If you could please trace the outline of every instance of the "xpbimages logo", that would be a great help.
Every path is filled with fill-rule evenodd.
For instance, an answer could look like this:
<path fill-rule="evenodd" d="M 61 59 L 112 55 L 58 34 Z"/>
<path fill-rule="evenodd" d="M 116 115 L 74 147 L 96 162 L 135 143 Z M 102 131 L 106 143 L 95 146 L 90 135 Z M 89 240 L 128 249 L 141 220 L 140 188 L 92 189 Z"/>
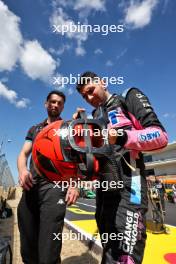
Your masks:
<path fill-rule="evenodd" d="M 112 85 L 120 85 L 124 84 L 124 77 L 122 76 L 110 76 L 112 77 L 105 76 L 101 77 L 101 78 L 97 76 L 92 79 L 91 77 L 80 77 L 80 74 L 74 75 L 71 73 L 67 76 L 59 76 L 61 75 L 55 76 L 53 78 L 53 85 L 63 87 L 66 85 L 70 84 L 70 85 L 83 84 L 98 84 L 100 80 L 103 80 L 106 85 L 108 86 L 109 84 Z"/>
<path fill-rule="evenodd" d="M 70 232 L 57 233 L 53 233 L 53 241 L 62 240 L 64 241 L 65 240 L 73 241 L 78 240 L 80 241 L 89 240 L 89 238 L 83 234 L 81 233 L 76 233 L 71 230 L 68 231 Z M 94 240 L 100 237 L 102 242 L 106 244 L 108 241 L 113 240 L 111 241 L 118 240 L 123 240 L 123 233 L 104 233 L 100 235 L 97 233 L 95 233 L 93 237 Z"/>
<path fill-rule="evenodd" d="M 54 184 L 53 189 L 57 188 L 62 190 L 63 191 L 67 190 L 69 187 L 74 188 L 92 190 L 100 189 L 103 191 L 108 191 L 109 189 L 113 190 L 113 189 L 115 190 L 124 188 L 124 184 L 123 181 L 107 180 L 101 181 L 97 180 L 91 181 L 84 181 L 78 178 L 77 180 L 70 178 L 70 180 L 68 181 L 53 181 Z M 59 204 L 61 204 L 60 202 Z"/>
<path fill-rule="evenodd" d="M 81 24 L 78 20 L 77 24 L 71 21 L 65 24 L 53 24 L 52 28 L 52 32 L 55 33 L 61 34 L 63 36 L 66 34 L 71 33 L 69 34 L 78 33 L 98 33 L 104 36 L 106 36 L 110 33 L 122 33 L 124 30 L 124 25 L 122 24 L 117 25 L 113 24 L 110 25 L 104 24 L 101 25 L 97 24 L 92 25 L 88 24 Z"/>
<path fill-rule="evenodd" d="M 110 135 L 111 136 L 121 137 L 124 136 L 124 131 L 123 129 L 119 129 L 111 128 L 110 130 L 108 129 L 97 129 L 99 128 L 91 129 L 87 128 L 85 129 L 81 127 L 77 127 L 76 129 L 66 129 L 68 128 L 60 129 L 53 129 L 53 136 L 56 136 L 64 138 L 68 137 L 68 135 L 71 137 L 76 137 L 74 136 L 81 137 L 88 136 L 97 138 L 96 137 L 100 138 L 100 137 L 105 140 L 108 140 L 109 133 Z"/>

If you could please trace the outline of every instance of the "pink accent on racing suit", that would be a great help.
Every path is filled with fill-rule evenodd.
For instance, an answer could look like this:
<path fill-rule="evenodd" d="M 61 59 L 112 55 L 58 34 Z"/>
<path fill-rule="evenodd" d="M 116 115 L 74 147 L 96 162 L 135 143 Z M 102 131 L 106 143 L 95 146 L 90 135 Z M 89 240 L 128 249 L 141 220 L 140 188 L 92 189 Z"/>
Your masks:
<path fill-rule="evenodd" d="M 114 125 L 110 123 L 108 124 L 108 128 L 122 128 L 126 126 L 130 126 L 132 130 L 125 129 L 128 138 L 126 144 L 123 146 L 127 149 L 132 150 L 134 151 L 131 153 L 133 157 L 137 156 L 138 152 L 143 151 L 151 151 L 160 149 L 166 147 L 168 140 L 167 133 L 163 131 L 160 127 L 152 126 L 144 128 L 140 123 L 134 116 L 134 115 L 129 112 L 127 113 L 130 117 L 130 119 L 125 115 L 120 107 L 118 107 L 116 116 L 118 120 L 118 122 Z"/>
<path fill-rule="evenodd" d="M 132 129 L 134 130 L 126 130 L 126 131 L 128 138 L 128 139 L 124 147 L 128 149 L 140 151 L 150 151 L 160 149 L 164 147 L 166 147 L 168 140 L 167 135 L 168 134 L 161 129 L 162 128 L 156 127 L 150 127 L 140 130 Z"/>
<path fill-rule="evenodd" d="M 140 151 L 150 151 L 160 149 L 166 147 L 168 140 L 167 133 L 163 131 L 160 127 L 152 126 L 145 128 L 141 125 L 139 121 L 134 117 L 134 115 L 129 112 L 128 113 L 132 121 L 132 131 L 126 130 L 128 138 L 128 139 L 124 147 L 128 149 Z"/>

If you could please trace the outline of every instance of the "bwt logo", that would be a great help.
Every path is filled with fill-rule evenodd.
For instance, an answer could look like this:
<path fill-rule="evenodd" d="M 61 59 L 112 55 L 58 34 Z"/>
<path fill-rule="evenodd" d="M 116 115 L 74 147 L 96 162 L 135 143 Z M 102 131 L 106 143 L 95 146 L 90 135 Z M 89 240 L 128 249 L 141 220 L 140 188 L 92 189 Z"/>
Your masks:
<path fill-rule="evenodd" d="M 147 141 L 151 141 L 152 140 L 160 137 L 160 132 L 158 131 L 154 131 L 156 132 L 153 132 L 145 134 L 140 134 L 139 137 L 140 141 L 144 142 Z"/>

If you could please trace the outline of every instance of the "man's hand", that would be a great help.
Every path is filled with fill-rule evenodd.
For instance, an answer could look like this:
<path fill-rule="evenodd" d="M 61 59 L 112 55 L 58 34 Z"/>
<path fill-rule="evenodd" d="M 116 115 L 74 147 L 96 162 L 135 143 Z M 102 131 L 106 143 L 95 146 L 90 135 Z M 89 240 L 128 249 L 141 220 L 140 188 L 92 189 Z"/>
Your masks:
<path fill-rule="evenodd" d="M 76 112 L 74 113 L 72 117 L 73 119 L 77 119 L 80 113 L 85 111 L 85 109 L 83 108 L 77 108 Z"/>
<path fill-rule="evenodd" d="M 19 183 L 21 187 L 25 190 L 30 190 L 30 189 L 33 185 L 33 183 L 32 174 L 26 169 L 22 171 L 19 175 Z"/>
<path fill-rule="evenodd" d="M 18 169 L 19 175 L 19 183 L 21 187 L 25 190 L 29 190 L 33 185 L 33 181 L 31 173 L 28 171 L 27 166 L 28 157 L 29 157 L 32 150 L 32 142 L 26 141 L 23 146 L 21 151 L 18 157 L 17 162 Z"/>
<path fill-rule="evenodd" d="M 65 202 L 66 200 L 68 206 L 69 205 L 70 205 L 75 203 L 79 196 L 79 192 L 77 188 L 69 187 L 67 191 Z"/>

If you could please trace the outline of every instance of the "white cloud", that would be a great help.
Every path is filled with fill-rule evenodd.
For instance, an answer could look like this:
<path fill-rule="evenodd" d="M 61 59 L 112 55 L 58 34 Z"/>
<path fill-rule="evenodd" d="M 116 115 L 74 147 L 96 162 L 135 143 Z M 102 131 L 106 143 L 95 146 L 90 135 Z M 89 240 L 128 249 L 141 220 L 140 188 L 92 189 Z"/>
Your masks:
<path fill-rule="evenodd" d="M 56 66 L 59 67 L 61 63 L 61 59 L 59 58 L 60 57 L 56 58 Z"/>
<path fill-rule="evenodd" d="M 53 28 L 53 25 L 58 26 L 59 24 L 59 28 L 60 30 L 57 31 L 57 35 L 58 34 L 65 36 L 70 39 L 75 39 L 77 43 L 77 47 L 75 50 L 76 54 L 79 55 L 83 56 L 85 53 L 85 51 L 83 47 L 82 48 L 82 43 L 88 39 L 88 32 L 83 32 L 79 30 L 79 26 L 71 19 L 68 16 L 63 10 L 62 8 L 59 8 L 55 9 L 50 19 L 50 23 Z M 63 32 L 60 28 L 64 27 L 65 31 Z M 67 26 L 68 30 L 65 29 Z"/>
<path fill-rule="evenodd" d="M 8 89 L 4 84 L 0 83 L 0 96 L 4 97 L 5 98 L 11 103 L 14 103 L 12 102 L 16 101 L 17 97 L 17 93 L 13 90 Z"/>
<path fill-rule="evenodd" d="M 105 9 L 105 0 L 78 0 L 75 2 L 74 9 L 77 10 L 78 10 L 87 8 L 92 10 L 92 9 L 97 11 L 101 11 L 99 10 L 104 11 Z"/>
<path fill-rule="evenodd" d="M 94 11 L 96 12 L 99 11 L 106 11 L 105 5 L 106 1 L 107 0 L 52 0 L 53 12 L 50 18 L 50 22 L 51 26 L 55 25 L 55 26 L 59 25 L 59 27 L 70 27 L 71 23 L 75 29 L 73 33 L 70 29 L 66 32 L 56 32 L 59 34 L 72 40 L 74 39 L 77 43 L 75 50 L 76 55 L 79 56 L 83 56 L 86 54 L 86 50 L 84 49 L 83 44 L 88 39 L 89 33 L 84 30 L 80 31 L 80 25 L 88 25 L 87 17 Z M 81 20 L 76 23 L 70 18 L 66 12 L 64 11 L 68 9 L 69 8 L 72 10 L 76 11 L 76 15 L 78 15 L 78 20 Z"/>
<path fill-rule="evenodd" d="M 102 54 L 104 52 L 99 48 L 95 50 L 94 49 L 94 54 Z"/>
<path fill-rule="evenodd" d="M 56 54 L 56 50 L 53 48 L 49 48 L 49 52 L 52 54 Z"/>
<path fill-rule="evenodd" d="M 53 0 L 53 6 L 56 7 L 61 6 L 66 7 L 70 7 L 74 9 L 75 10 L 81 10 L 86 9 L 98 11 L 104 11 L 105 9 L 105 0 Z"/>
<path fill-rule="evenodd" d="M 109 59 L 106 63 L 106 66 L 110 67 L 114 65 L 114 63 L 110 60 Z"/>
<path fill-rule="evenodd" d="M 78 15 L 79 19 L 83 20 L 87 18 L 91 13 L 92 15 L 92 11 L 98 12 L 99 11 L 106 11 L 105 4 L 106 0 L 53 0 L 52 3 L 54 9 L 62 7 L 65 9 L 71 8 L 69 9 L 76 11 Z"/>
<path fill-rule="evenodd" d="M 78 24 L 77 24 L 71 19 L 68 16 L 63 10 L 62 8 L 58 8 L 57 10 L 56 8 L 52 15 L 50 19 L 51 26 L 55 25 L 59 25 L 61 27 L 59 28 L 64 27 L 64 28 L 68 27 L 68 32 L 66 29 L 65 32 L 61 32 L 57 31 L 57 33 L 63 35 L 63 34 L 67 37 L 71 39 L 75 39 L 80 41 L 84 41 L 87 40 L 88 34 L 87 32 L 79 32 Z M 72 26 L 72 31 L 71 28 L 71 24 Z"/>
<path fill-rule="evenodd" d="M 26 41 L 24 47 L 21 52 L 21 56 L 20 59 L 21 65 L 24 71 L 28 76 L 34 80 L 39 79 L 43 80 L 44 81 L 48 81 L 54 73 L 54 72 L 56 68 L 56 62 L 51 56 L 41 45 L 37 40 L 33 40 L 35 41 Z"/>
<path fill-rule="evenodd" d="M 57 55 L 61 55 L 65 52 L 70 50 L 71 49 L 71 45 L 69 44 L 63 44 L 63 45 L 58 48 L 59 49 L 50 48 L 49 51 L 51 54 Z"/>
<path fill-rule="evenodd" d="M 16 102 L 16 107 L 19 108 L 26 108 L 30 102 L 30 100 L 26 98 L 22 98 L 22 99 Z"/>
<path fill-rule="evenodd" d="M 75 51 L 76 55 L 80 56 L 84 56 L 86 53 L 85 49 L 82 47 L 81 41 L 78 41 L 78 45 L 75 49 Z"/>
<path fill-rule="evenodd" d="M 6 5 L 0 0 L 0 53 L 1 51 L 0 58 L 0 71 L 12 71 L 19 60 L 24 71 L 28 76 L 34 80 L 38 78 L 43 81 L 47 81 L 54 71 L 56 67 L 56 65 L 59 66 L 60 62 L 58 58 L 56 62 L 47 51 L 42 48 L 40 43 L 37 40 L 33 41 L 24 41 L 23 37 L 21 33 L 19 25 L 20 23 L 20 18 L 10 11 Z M 25 104 L 24 102 L 21 104 Z"/>
<path fill-rule="evenodd" d="M 167 113 L 163 114 L 163 117 L 166 118 L 175 119 L 176 118 L 176 114 L 172 113 Z"/>
<path fill-rule="evenodd" d="M 20 52 L 20 47 L 22 43 L 22 36 L 19 28 L 20 18 L 10 11 L 6 5 L 1 1 L 0 2 L 0 53 L 0 71 L 2 71 L 6 70 L 11 71 L 15 65 L 18 59 Z"/>
<path fill-rule="evenodd" d="M 67 7 L 68 6 L 72 6 L 72 4 L 73 0 L 52 0 L 52 5 L 54 9 L 58 7 L 59 6 Z"/>
<path fill-rule="evenodd" d="M 159 1 L 157 0 L 144 0 L 141 2 L 132 0 L 131 2 L 130 0 L 130 4 L 125 10 L 125 14 L 124 23 L 132 29 L 142 28 L 146 26 L 151 22 L 152 14 L 155 8 Z"/>
<path fill-rule="evenodd" d="M 4 83 L 8 82 L 8 78 L 6 77 L 2 77 L 0 80 L 0 82 Z"/>
<path fill-rule="evenodd" d="M 16 92 L 13 90 L 11 90 L 6 86 L 2 83 L 0 81 L 0 97 L 2 97 L 9 101 L 10 103 L 15 105 L 18 108 L 26 108 L 27 106 L 30 102 L 30 100 L 26 98 L 21 98 L 23 99 L 18 100 L 18 96 Z"/>

